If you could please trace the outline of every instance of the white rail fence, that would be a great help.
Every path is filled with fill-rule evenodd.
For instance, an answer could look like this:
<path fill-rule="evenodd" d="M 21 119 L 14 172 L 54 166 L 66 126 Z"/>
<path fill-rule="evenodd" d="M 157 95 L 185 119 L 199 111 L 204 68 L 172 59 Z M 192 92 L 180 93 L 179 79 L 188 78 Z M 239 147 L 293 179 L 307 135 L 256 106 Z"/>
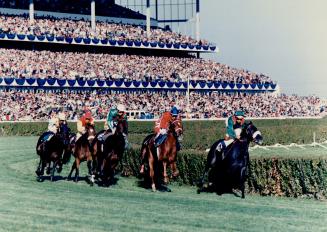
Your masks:
<path fill-rule="evenodd" d="M 316 142 L 316 135 L 314 131 L 313 136 L 313 142 L 310 144 L 302 144 L 292 143 L 288 145 L 284 145 L 277 143 L 273 145 L 262 146 L 256 145 L 254 146 L 249 148 L 250 151 L 257 150 L 255 149 L 271 150 L 275 148 L 283 148 L 287 150 L 291 150 L 290 149 L 295 147 L 304 150 L 308 148 L 316 147 L 320 147 L 327 150 L 327 140 L 323 142 L 320 143 Z"/>

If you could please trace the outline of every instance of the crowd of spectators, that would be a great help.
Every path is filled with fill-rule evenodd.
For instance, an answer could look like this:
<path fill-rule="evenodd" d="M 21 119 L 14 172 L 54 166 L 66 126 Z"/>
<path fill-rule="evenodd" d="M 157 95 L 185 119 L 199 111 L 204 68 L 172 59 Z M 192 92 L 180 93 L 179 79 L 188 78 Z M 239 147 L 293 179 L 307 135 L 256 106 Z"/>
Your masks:
<path fill-rule="evenodd" d="M 90 0 L 66 1 L 68 0 L 33 0 L 34 5 L 35 9 L 45 11 L 65 13 L 70 13 L 88 15 L 90 14 Z M 96 14 L 100 16 L 104 16 L 122 18 L 145 19 L 144 15 L 140 13 L 119 5 L 114 4 L 115 0 L 96 0 Z M 4 1 L 0 1 L 0 7 L 18 9 L 29 9 L 30 0 L 6 0 Z"/>
<path fill-rule="evenodd" d="M 177 104 L 182 111 L 182 118 L 220 118 L 230 116 L 234 111 L 243 108 L 247 117 L 290 117 L 319 116 L 322 112 L 324 108 L 320 99 L 313 96 L 308 97 L 290 96 L 283 95 L 277 96 L 271 93 L 252 94 L 246 93 L 224 93 L 213 92 L 210 94 L 206 94 L 195 92 L 191 92 L 190 96 L 189 111 L 186 94 L 182 92 L 154 92 L 150 91 L 142 92 L 125 92 L 113 91 L 109 92 L 97 91 L 88 92 L 68 91 L 46 92 L 42 90 L 37 91 L 12 89 L 12 90 L 0 90 L 0 118 L 2 121 L 15 120 L 47 120 L 51 111 L 56 110 L 65 111 L 69 120 L 77 120 L 85 110 L 91 110 L 96 120 L 105 118 L 108 110 L 111 106 L 120 103 L 126 104 L 127 111 L 140 111 L 153 114 L 156 119 L 163 112 L 170 109 L 172 103 Z"/>
<path fill-rule="evenodd" d="M 38 78 L 44 78 L 53 77 L 61 79 L 85 79 L 119 80 L 130 81 L 134 80 L 141 81 L 170 81 L 174 82 L 187 81 L 188 77 L 192 80 L 205 81 L 216 81 L 248 84 L 255 83 L 274 83 L 268 76 L 251 72 L 246 70 L 233 68 L 210 60 L 191 58 L 164 57 L 129 55 L 118 55 L 99 53 L 59 52 L 52 52 L 45 50 L 41 51 L 29 50 L 10 49 L 0 48 L 0 77 L 4 77 L 27 78 L 31 77 Z"/>
<path fill-rule="evenodd" d="M 42 35 L 49 36 L 77 38 L 92 38 L 113 40 L 120 41 L 124 40 L 127 41 L 152 42 L 173 43 L 199 45 L 209 45 L 208 41 L 204 40 L 197 41 L 189 36 L 167 30 L 158 29 L 151 28 L 150 35 L 148 36 L 145 29 L 140 26 L 108 22 L 96 21 L 96 30 L 91 30 L 90 21 L 84 20 L 61 19 L 49 16 L 45 17 L 36 17 L 33 24 L 31 26 L 27 15 L 14 16 L 12 15 L 0 15 L 0 33 L 17 34 L 23 34 L 27 35 L 32 34 L 37 36 Z"/>

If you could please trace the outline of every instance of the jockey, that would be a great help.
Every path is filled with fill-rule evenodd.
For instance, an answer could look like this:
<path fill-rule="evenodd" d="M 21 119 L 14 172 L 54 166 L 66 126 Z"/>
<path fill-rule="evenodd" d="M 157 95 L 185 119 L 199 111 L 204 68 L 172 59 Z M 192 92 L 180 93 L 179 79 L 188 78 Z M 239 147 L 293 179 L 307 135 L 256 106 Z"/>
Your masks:
<path fill-rule="evenodd" d="M 67 125 L 66 116 L 64 112 L 60 112 L 58 115 L 59 124 L 59 128 L 61 125 Z"/>
<path fill-rule="evenodd" d="M 126 107 L 122 104 L 118 104 L 116 108 L 116 106 L 114 106 L 109 110 L 104 126 L 104 130 L 106 130 L 106 132 L 101 136 L 99 136 L 99 140 L 102 142 L 104 142 L 110 135 L 115 134 L 116 129 L 119 121 L 125 120 L 127 123 Z M 127 136 L 128 134 L 128 130 L 126 127 L 126 131 L 123 132 L 123 137 L 124 135 L 125 140 L 126 148 L 128 144 Z"/>
<path fill-rule="evenodd" d="M 50 120 L 49 118 L 48 127 L 48 131 L 43 134 L 42 137 L 42 141 L 44 142 L 48 141 L 56 134 L 57 134 L 60 124 L 59 123 L 59 119 L 57 114 L 56 111 L 51 111 Z"/>
<path fill-rule="evenodd" d="M 70 127 L 69 129 L 68 124 L 66 120 L 66 114 L 64 112 L 60 112 L 58 115 L 59 125 L 59 130 L 63 130 L 62 131 L 58 131 L 58 132 L 63 133 L 68 133 L 69 135 L 70 131 Z M 69 140 L 68 139 L 64 139 L 64 141 L 63 141 L 66 146 L 69 142 Z"/>
<path fill-rule="evenodd" d="M 77 133 L 75 142 L 84 134 L 86 133 L 86 130 L 85 126 L 89 124 L 92 125 L 94 125 L 94 118 L 92 117 L 92 113 L 90 111 L 86 111 L 84 115 L 77 121 Z"/>
<path fill-rule="evenodd" d="M 235 139 L 240 139 L 241 132 L 245 124 L 245 119 L 244 112 L 240 110 L 238 111 L 236 111 L 233 116 L 230 116 L 226 121 L 226 134 L 224 140 L 219 143 L 216 149 L 219 152 L 224 151 L 229 145 L 233 143 Z"/>
<path fill-rule="evenodd" d="M 179 112 L 178 108 L 175 106 L 173 106 L 170 112 L 164 112 L 160 119 L 156 121 L 154 129 L 155 135 L 156 133 L 155 140 L 155 146 L 158 147 L 165 139 L 167 135 L 168 130 L 172 122 L 177 119 Z"/>
<path fill-rule="evenodd" d="M 53 132 L 51 133 L 56 134 L 60 125 L 59 124 L 59 120 L 58 116 L 55 111 L 52 111 L 50 117 L 48 125 L 48 132 Z"/>

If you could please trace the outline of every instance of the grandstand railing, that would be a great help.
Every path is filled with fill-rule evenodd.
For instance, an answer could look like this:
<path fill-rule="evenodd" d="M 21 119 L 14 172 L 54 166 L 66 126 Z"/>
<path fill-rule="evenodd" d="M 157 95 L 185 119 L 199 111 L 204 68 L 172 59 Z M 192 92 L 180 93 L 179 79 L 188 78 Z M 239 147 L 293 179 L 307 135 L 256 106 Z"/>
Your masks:
<path fill-rule="evenodd" d="M 165 50 L 184 51 L 189 52 L 195 52 L 210 53 L 219 52 L 219 50 L 216 46 L 210 45 L 196 45 L 186 44 L 174 43 L 150 42 L 133 41 L 121 40 L 116 41 L 116 40 L 101 39 L 93 38 L 82 38 L 80 37 L 76 38 L 56 36 L 46 36 L 44 35 L 36 36 L 32 34 L 27 35 L 23 34 L 14 34 L 0 33 L 0 40 L 9 41 L 27 42 L 50 43 L 63 44 L 84 45 L 113 47 L 128 48 L 146 49 Z"/>
<path fill-rule="evenodd" d="M 141 81 L 125 81 L 119 80 L 115 81 L 111 80 L 72 80 L 52 78 L 43 79 L 39 78 L 13 78 L 9 77 L 1 78 L 0 76 L 0 86 L 5 87 L 28 87 L 51 88 L 98 88 L 121 89 L 150 89 L 173 90 L 178 90 L 182 91 L 193 90 L 216 91 L 218 90 L 237 91 L 275 91 L 279 89 L 278 85 L 273 83 L 257 84 L 245 84 L 237 83 L 213 82 L 197 81 L 191 80 L 189 86 L 187 82 L 152 81 L 151 82 Z"/>

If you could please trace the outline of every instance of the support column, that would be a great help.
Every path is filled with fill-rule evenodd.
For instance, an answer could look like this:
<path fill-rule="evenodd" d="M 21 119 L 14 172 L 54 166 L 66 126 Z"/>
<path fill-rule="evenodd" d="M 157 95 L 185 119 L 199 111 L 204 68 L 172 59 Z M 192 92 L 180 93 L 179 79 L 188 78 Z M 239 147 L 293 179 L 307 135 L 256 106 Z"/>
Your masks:
<path fill-rule="evenodd" d="M 95 0 L 91 0 L 91 27 L 94 32 L 96 28 L 95 15 Z"/>
<path fill-rule="evenodd" d="M 196 40 L 198 40 L 199 42 L 200 38 L 200 0 L 196 0 Z"/>
<path fill-rule="evenodd" d="M 150 37 L 150 27 L 151 23 L 150 19 L 151 15 L 150 6 L 150 0 L 147 0 L 147 4 L 146 15 L 146 25 L 147 37 Z"/>
<path fill-rule="evenodd" d="M 33 25 L 34 23 L 34 4 L 33 0 L 30 0 L 29 5 L 29 17 L 30 25 Z"/>

